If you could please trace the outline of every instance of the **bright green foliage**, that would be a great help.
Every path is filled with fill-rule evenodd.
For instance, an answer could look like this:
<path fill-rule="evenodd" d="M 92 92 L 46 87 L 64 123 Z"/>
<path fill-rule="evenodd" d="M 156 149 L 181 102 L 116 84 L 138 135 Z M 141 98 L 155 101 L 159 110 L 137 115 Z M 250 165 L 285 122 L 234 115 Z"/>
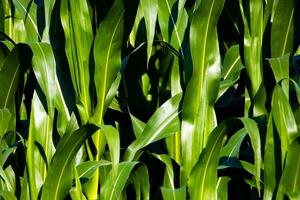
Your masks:
<path fill-rule="evenodd" d="M 143 200 L 155 199 L 176 200 L 193 199 L 197 200 L 258 199 L 271 200 L 300 199 L 300 134 L 300 46 L 300 4 L 298 0 L 99 0 L 0 0 L 0 200 L 60 199 Z"/>

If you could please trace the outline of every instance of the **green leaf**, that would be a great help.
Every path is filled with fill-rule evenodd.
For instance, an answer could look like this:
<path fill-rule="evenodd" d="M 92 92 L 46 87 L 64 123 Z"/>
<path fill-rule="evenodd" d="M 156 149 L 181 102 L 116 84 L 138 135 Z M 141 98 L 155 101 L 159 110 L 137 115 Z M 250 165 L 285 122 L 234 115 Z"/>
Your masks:
<path fill-rule="evenodd" d="M 174 189 L 173 187 L 173 189 L 169 188 L 161 187 L 161 189 L 162 195 L 164 200 L 185 200 L 186 198 L 186 187 L 182 187 Z"/>
<path fill-rule="evenodd" d="M 45 28 L 43 32 L 42 42 L 43 41 L 48 42 L 50 41 L 49 36 L 49 32 L 51 21 L 51 16 L 52 12 L 55 2 L 55 0 L 53 0 L 43 1 L 44 5 L 45 21 Z"/>
<path fill-rule="evenodd" d="M 120 196 L 127 182 L 131 172 L 133 168 L 138 162 L 122 162 L 118 167 L 118 174 L 114 177 L 112 173 L 112 171 L 109 173 L 107 178 L 101 189 L 100 194 L 100 199 L 107 200 L 118 199 Z"/>
<path fill-rule="evenodd" d="M 133 160 L 134 157 L 137 151 L 150 144 L 154 142 L 174 134 L 174 132 L 178 131 L 180 126 L 180 122 L 178 117 L 179 111 L 179 104 L 181 100 L 181 93 L 169 99 L 167 102 L 166 102 L 158 109 L 156 111 L 151 117 L 147 123 L 140 137 L 139 137 L 129 145 L 124 155 L 125 160 L 129 161 Z"/>
<path fill-rule="evenodd" d="M 108 92 L 111 86 L 116 79 L 117 75 L 121 68 L 121 51 L 123 35 L 123 21 L 125 9 L 122 0 L 116 0 L 104 20 L 100 24 L 98 28 L 95 40 L 94 47 L 95 73 L 94 80 L 96 84 L 97 100 L 97 105 L 93 116 L 93 120 L 96 124 L 101 125 L 102 123 L 102 118 L 104 114 L 104 109 L 105 99 Z"/>
<path fill-rule="evenodd" d="M 268 59 L 269 62 L 273 72 L 275 79 L 277 83 L 283 79 L 288 79 L 289 77 L 289 54 L 287 54 L 285 55 L 280 57 Z M 282 86 L 285 93 L 288 98 L 289 96 L 289 83 L 287 82 L 282 82 Z"/>
<path fill-rule="evenodd" d="M 55 60 L 53 55 L 52 50 L 50 45 L 45 43 L 30 43 L 30 49 L 31 47 L 33 53 L 32 64 L 33 69 L 38 82 L 41 88 L 47 99 L 47 108 L 51 116 L 52 111 L 53 113 L 54 111 L 54 100 L 56 95 L 55 80 L 56 73 L 55 70 Z"/>
<path fill-rule="evenodd" d="M 239 2 L 242 17 L 244 25 L 244 60 L 247 73 L 250 79 L 250 84 L 247 90 L 248 90 L 246 98 L 252 100 L 250 107 L 250 102 L 246 102 L 245 111 L 246 116 L 250 115 L 257 116 L 265 115 L 267 112 L 265 106 L 266 97 L 266 93 L 263 81 L 262 51 L 263 36 L 264 30 L 263 11 L 264 3 L 260 0 L 253 0 L 245 3 L 249 4 L 249 10 L 247 9 L 246 11 L 249 16 L 249 20 L 248 22 L 244 12 L 243 1 L 241 0 Z M 248 5 L 244 7 L 248 8 Z"/>
<path fill-rule="evenodd" d="M 300 55 L 300 45 L 294 55 L 295 56 Z"/>
<path fill-rule="evenodd" d="M 34 92 L 32 100 L 30 119 L 29 132 L 27 144 L 26 160 L 28 177 L 29 181 L 29 186 L 30 196 L 33 200 L 37 198 L 41 187 L 46 178 L 48 166 L 47 165 L 51 160 L 55 150 L 52 139 L 52 126 L 50 125 L 52 120 L 45 110 L 40 99 L 36 92 Z M 47 162 L 45 163 L 43 155 L 40 152 L 39 146 L 42 148 L 45 156 L 46 156 Z M 38 146 L 35 144 L 39 144 Z"/>
<path fill-rule="evenodd" d="M 163 187 L 165 188 L 169 188 L 173 190 L 175 189 L 174 184 L 174 174 L 172 162 L 171 157 L 165 154 L 157 154 L 153 153 L 152 155 L 154 156 L 161 161 L 166 165 L 166 168 L 164 176 Z"/>
<path fill-rule="evenodd" d="M 0 98 L 0 108 L 5 108 L 12 109 L 13 106 L 14 108 L 14 104 L 15 94 L 18 88 L 19 77 L 20 69 L 20 63 L 19 59 L 20 59 L 19 51 L 19 47 L 17 45 L 7 57 L 3 64 L 0 68 L 1 69 L 0 74 L 0 89 L 1 93 Z"/>
<path fill-rule="evenodd" d="M 260 178 L 262 162 L 261 153 L 261 145 L 259 129 L 258 128 L 255 121 L 249 118 L 243 117 L 245 118 L 241 118 L 241 120 L 250 138 L 252 149 L 253 147 L 254 154 L 255 172 L 255 176 L 256 184 L 259 195 L 260 195 L 261 191 L 260 190 Z"/>
<path fill-rule="evenodd" d="M 264 199 L 268 200 L 272 200 L 275 195 L 275 188 L 276 188 L 279 181 L 281 168 L 277 166 L 281 166 L 281 159 L 280 152 L 281 152 L 277 147 L 278 138 L 276 138 L 277 134 L 276 129 L 274 129 L 274 125 L 273 120 L 272 113 L 271 113 L 268 120 L 266 138 L 265 144 L 264 163 Z M 279 160 L 279 165 L 278 163 Z"/>
<path fill-rule="evenodd" d="M 0 143 L 1 141 L 1 140 L 4 135 L 8 130 L 9 124 L 11 118 L 11 114 L 8 109 L 0 109 Z"/>
<path fill-rule="evenodd" d="M 83 0 L 78 1 L 66 0 L 62 0 L 60 8 L 60 17 L 65 37 L 65 50 L 68 61 L 71 76 L 74 89 L 75 89 L 76 104 L 81 118 L 81 122 L 84 124 L 88 121 L 91 111 L 91 103 L 89 91 L 90 81 L 89 63 L 90 53 L 94 36 L 93 35 L 92 25 L 89 11 L 87 1 Z"/>
<path fill-rule="evenodd" d="M 74 171 L 75 183 L 75 187 L 73 187 L 70 191 L 70 195 L 72 199 L 82 200 L 86 200 L 86 199 L 82 192 L 81 182 L 80 181 L 76 168 L 74 168 L 73 173 Z"/>
<path fill-rule="evenodd" d="M 117 93 L 121 79 L 121 75 L 119 72 L 116 78 L 112 84 L 109 90 L 106 95 L 105 99 L 104 108 L 104 114 L 106 111 L 111 105 L 115 96 Z M 121 108 L 117 109 L 120 110 L 120 109 Z"/>
<path fill-rule="evenodd" d="M 217 199 L 217 193 L 216 189 L 217 181 L 217 170 L 219 158 L 219 154 L 222 146 L 222 142 L 226 134 L 236 129 L 238 120 L 233 119 L 229 120 L 223 122 L 213 130 L 209 137 L 205 150 L 203 150 L 200 156 L 199 160 L 193 169 L 190 176 L 188 180 L 188 189 L 190 196 L 190 200 L 197 199 L 210 199 L 212 200 Z"/>
<path fill-rule="evenodd" d="M 220 75 L 220 57 L 217 30 L 216 26 L 225 2 L 224 0 L 218 1 L 215 0 L 211 1 L 200 1 L 200 4 L 194 13 L 191 21 L 190 34 L 190 47 L 193 65 L 193 74 L 187 86 L 183 102 L 182 115 L 182 125 L 181 140 L 182 148 L 183 166 L 185 173 L 185 177 L 189 176 L 191 170 L 196 163 L 202 150 L 206 145 L 207 140 L 210 133 L 217 123 L 214 108 L 214 104 L 218 94 Z"/>
<path fill-rule="evenodd" d="M 131 114 L 130 113 L 130 117 L 134 133 L 136 138 L 137 138 L 141 137 L 141 133 L 142 134 L 144 129 L 146 125 L 146 124 Z"/>
<path fill-rule="evenodd" d="M 228 158 L 234 157 L 238 158 L 240 150 L 240 145 L 241 147 L 242 142 L 247 134 L 245 127 L 234 134 L 233 135 L 226 144 L 221 150 L 220 154 L 220 158 L 224 157 L 230 159 Z"/>
<path fill-rule="evenodd" d="M 282 166 L 283 164 L 285 159 L 285 155 L 288 149 L 289 144 L 291 144 L 294 139 L 298 136 L 297 125 L 291 107 L 287 98 L 283 91 L 283 89 L 277 84 L 274 89 L 272 99 L 272 115 L 274 122 L 275 125 L 279 135 L 281 144 L 281 150 Z"/>
<path fill-rule="evenodd" d="M 284 56 L 284 55 L 289 53 L 293 50 L 294 28 L 294 21 L 295 1 L 293 0 L 288 0 L 284 1 L 278 1 L 278 2 L 275 8 L 273 8 L 273 16 L 271 30 L 271 57 L 275 58 L 278 57 Z"/>
<path fill-rule="evenodd" d="M 80 163 L 77 167 L 77 170 L 79 178 L 85 178 L 90 179 L 95 171 L 100 167 L 105 166 L 111 165 L 111 163 L 105 160 L 100 160 L 102 161 L 88 161 Z"/>
<path fill-rule="evenodd" d="M 223 122 L 218 126 L 214 129 L 209 138 L 207 145 L 205 149 L 201 154 L 197 164 L 194 167 L 188 182 L 189 190 L 192 199 L 216 199 L 217 197 L 216 184 L 217 186 L 217 173 L 219 157 L 223 140 L 225 135 L 233 131 L 238 128 L 239 120 L 235 119 L 229 119 Z M 260 194 L 260 179 L 261 161 L 262 163 L 260 148 L 260 142 L 259 131 L 255 121 L 248 118 L 241 118 L 240 120 L 244 126 L 250 137 L 252 147 L 254 151 L 255 165 L 255 169 L 250 171 L 251 174 L 254 174 L 257 188 Z M 246 165 L 245 167 L 247 171 L 251 167 L 247 166 L 247 162 L 241 162 L 241 166 Z M 244 132 L 240 131 L 236 133 L 240 134 Z M 244 137 L 243 134 L 239 137 Z"/>
<path fill-rule="evenodd" d="M 239 79 L 241 70 L 244 68 L 243 63 L 242 65 L 239 49 L 239 45 L 233 45 L 227 50 L 223 61 L 223 66 L 221 70 L 221 76 L 222 80 L 220 84 L 220 89 L 218 97 L 222 96 L 229 87 L 233 86 L 235 82 Z"/>
<path fill-rule="evenodd" d="M 156 23 L 158 11 L 158 5 L 157 0 L 141 0 L 140 2 L 141 8 L 143 12 L 146 26 L 147 33 L 146 31 L 147 37 L 147 66 L 151 56 L 152 48 L 155 32 Z"/>
<path fill-rule="evenodd" d="M 44 43 L 30 43 L 29 45 L 33 53 L 32 61 L 32 65 L 35 76 L 37 79 L 38 83 L 46 97 L 47 103 L 47 111 L 51 119 L 54 115 L 54 109 L 57 108 L 62 121 L 58 127 L 60 133 L 64 132 L 67 121 L 71 118 L 65 101 L 60 87 L 56 73 L 56 64 L 51 45 Z"/>
<path fill-rule="evenodd" d="M 112 163 L 112 167 L 113 175 L 116 175 L 118 170 L 118 166 L 120 157 L 120 142 L 119 133 L 117 129 L 112 126 L 104 125 L 99 127 L 101 128 L 101 130 L 104 134 L 106 138 L 107 143 L 109 148 L 110 158 Z"/>
<path fill-rule="evenodd" d="M 174 0 L 161 0 L 157 2 L 158 4 L 158 21 L 162 35 L 164 41 L 169 42 L 170 40 L 170 31 L 172 30 L 169 30 L 169 24 L 171 23 L 173 27 L 172 27 L 173 29 L 176 22 L 175 20 L 177 17 L 178 16 L 173 16 L 172 9 L 175 2 Z"/>
<path fill-rule="evenodd" d="M 58 145 L 48 172 L 48 173 L 44 186 L 43 184 L 42 194 L 41 198 L 46 200 L 49 199 L 64 199 L 71 188 L 72 180 L 72 173 L 73 161 L 77 152 L 87 138 L 91 136 L 98 128 L 94 125 L 88 124 L 83 126 L 77 130 L 65 141 L 64 136 L 61 140 Z"/>
<path fill-rule="evenodd" d="M 277 83 L 283 79 L 288 79 L 289 77 L 289 54 L 287 54 L 285 55 L 280 57 L 268 59 L 269 62 L 271 66 L 272 70 L 274 74 L 275 79 Z"/>
<path fill-rule="evenodd" d="M 293 141 L 289 147 L 286 160 L 286 164 L 282 174 L 278 188 L 277 196 L 276 199 L 283 199 L 285 193 L 291 199 L 295 199 L 295 200 L 300 198 L 300 158 L 299 154 L 300 148 L 300 142 L 299 138 L 298 138 Z"/>
<path fill-rule="evenodd" d="M 220 177 L 219 179 L 218 177 L 217 190 L 217 196 L 218 200 L 227 200 L 228 198 L 228 183 L 230 180 L 230 178 L 228 177 Z"/>
<path fill-rule="evenodd" d="M 20 13 L 25 25 L 25 29 L 27 37 L 27 41 L 30 42 L 36 42 L 40 40 L 41 40 L 38 30 L 36 15 L 36 12 L 37 8 L 36 4 L 31 1 L 28 0 L 24 1 L 16 0 L 12 0 L 13 3 L 15 7 Z"/>
<path fill-rule="evenodd" d="M 143 16 L 144 14 L 140 3 L 138 6 L 138 8 L 136 14 L 135 20 L 130 34 L 129 37 L 129 41 L 132 46 L 135 47 L 141 44 L 136 44 L 136 39 L 138 38 L 136 38 L 138 31 L 140 23 L 144 16 Z"/>
<path fill-rule="evenodd" d="M 0 191 L 0 197 L 2 197 L 6 200 L 17 200 L 17 199 L 14 194 L 13 192 L 9 191 Z"/>
<path fill-rule="evenodd" d="M 129 180 L 133 185 L 135 189 L 136 196 L 136 200 L 144 199 L 145 200 L 149 200 L 150 198 L 150 189 L 149 176 L 148 171 L 146 165 L 141 165 L 138 169 L 134 170 L 131 174 Z"/>

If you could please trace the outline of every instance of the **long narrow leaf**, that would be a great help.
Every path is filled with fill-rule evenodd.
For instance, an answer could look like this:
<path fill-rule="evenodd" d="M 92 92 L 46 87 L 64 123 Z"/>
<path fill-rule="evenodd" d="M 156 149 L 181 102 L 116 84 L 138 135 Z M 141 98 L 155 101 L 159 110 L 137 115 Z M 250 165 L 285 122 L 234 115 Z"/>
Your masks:
<path fill-rule="evenodd" d="M 61 138 L 62 142 L 58 144 L 53 160 L 50 166 L 46 180 L 42 190 L 42 194 L 41 199 L 51 199 L 53 200 L 64 199 L 71 188 L 72 180 L 72 166 L 73 166 L 72 162 L 74 159 L 77 152 L 87 138 L 91 136 L 98 128 L 95 125 L 89 124 L 83 126 L 79 129 L 74 132 L 71 137 L 68 138 L 66 142 L 64 138 Z"/>
<path fill-rule="evenodd" d="M 200 5 L 193 15 L 190 31 L 190 45 L 193 64 L 193 74 L 188 84 L 184 98 L 183 105 L 181 141 L 182 145 L 183 166 L 185 171 L 185 176 L 189 176 L 191 170 L 196 163 L 199 155 L 206 144 L 209 134 L 216 125 L 216 118 L 213 106 L 218 93 L 220 74 L 220 58 L 216 25 L 223 8 L 224 2 L 223 0 L 219 1 L 214 0 L 212 1 L 201 1 Z"/>

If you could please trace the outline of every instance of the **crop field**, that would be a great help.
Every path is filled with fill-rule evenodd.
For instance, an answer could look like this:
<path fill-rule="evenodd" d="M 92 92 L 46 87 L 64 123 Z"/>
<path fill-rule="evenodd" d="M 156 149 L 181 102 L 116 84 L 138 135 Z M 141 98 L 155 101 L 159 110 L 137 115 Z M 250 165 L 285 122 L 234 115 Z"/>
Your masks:
<path fill-rule="evenodd" d="M 186 200 L 300 200 L 300 2 L 296 0 L 0 0 L 0 200 L 62 200 L 66 199 L 81 200 Z"/>

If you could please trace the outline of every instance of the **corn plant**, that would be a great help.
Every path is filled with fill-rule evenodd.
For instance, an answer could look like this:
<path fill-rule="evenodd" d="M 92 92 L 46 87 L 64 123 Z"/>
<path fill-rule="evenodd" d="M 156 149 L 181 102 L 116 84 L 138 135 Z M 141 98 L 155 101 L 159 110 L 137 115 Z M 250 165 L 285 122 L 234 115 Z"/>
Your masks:
<path fill-rule="evenodd" d="M 300 66 L 300 31 L 299 27 L 300 9 L 298 0 L 146 0 L 0 0 L 0 199 L 40 199 L 44 200 L 79 199 L 163 199 L 167 200 L 190 199 L 200 200 L 227 199 L 300 199 L 300 84 L 299 80 Z"/>

